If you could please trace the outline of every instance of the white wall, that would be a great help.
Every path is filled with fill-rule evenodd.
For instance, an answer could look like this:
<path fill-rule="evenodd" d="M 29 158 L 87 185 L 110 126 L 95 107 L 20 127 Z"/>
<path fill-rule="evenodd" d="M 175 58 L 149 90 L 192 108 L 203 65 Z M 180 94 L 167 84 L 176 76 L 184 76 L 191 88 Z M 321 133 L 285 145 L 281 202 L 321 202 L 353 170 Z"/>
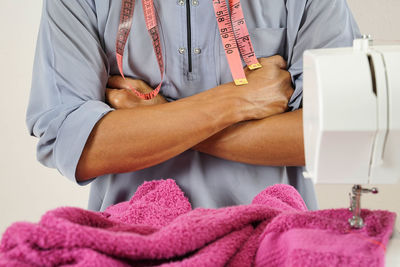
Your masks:
<path fill-rule="evenodd" d="M 374 39 L 383 40 L 396 40 L 400 41 L 400 0 L 347 0 L 348 3 L 360 27 L 361 32 L 365 34 L 367 33 L 371 34 Z"/>
<path fill-rule="evenodd" d="M 79 187 L 60 175 L 57 171 L 45 168 L 35 161 L 35 151 L 36 139 L 29 136 L 25 124 L 25 114 L 29 93 L 34 49 L 41 9 L 41 1 L 16 0 L 2 0 L 2 5 L 0 11 L 0 31 L 2 35 L 0 45 L 0 73 L 3 94 L 0 98 L 0 123 L 1 127 L 0 150 L 0 234 L 13 222 L 22 220 L 37 221 L 45 211 L 62 205 L 85 207 L 87 202 L 88 187 Z M 350 5 L 354 12 L 360 24 L 362 32 L 371 34 L 375 37 L 381 39 L 395 39 L 400 40 L 400 19 L 397 15 L 400 11 L 400 0 L 349 0 Z M 400 185 L 380 187 L 382 193 L 372 196 L 365 196 L 364 207 L 395 210 L 400 215 Z M 349 186 L 327 186 L 317 185 L 317 192 L 321 208 L 342 207 L 347 207 Z"/>
<path fill-rule="evenodd" d="M 45 168 L 37 162 L 35 152 L 36 138 L 29 136 L 25 123 L 25 115 L 30 88 L 34 51 L 41 10 L 42 1 L 14 0 L 1 0 L 0 17 L 0 31 L 1 35 L 0 50 L 0 71 L 2 94 L 0 98 L 0 123 L 1 127 L 0 150 L 0 234 L 13 222 L 22 220 L 37 221 L 45 211 L 64 205 L 86 207 L 88 192 L 88 188 L 79 187 L 60 175 L 56 170 Z"/>

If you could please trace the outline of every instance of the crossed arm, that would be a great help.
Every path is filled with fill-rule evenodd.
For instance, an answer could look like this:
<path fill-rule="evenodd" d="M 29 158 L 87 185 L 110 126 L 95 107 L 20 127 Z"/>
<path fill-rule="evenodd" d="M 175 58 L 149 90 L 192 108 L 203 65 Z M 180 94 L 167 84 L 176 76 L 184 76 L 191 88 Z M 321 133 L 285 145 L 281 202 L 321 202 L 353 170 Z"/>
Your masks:
<path fill-rule="evenodd" d="M 107 91 L 107 100 L 116 110 L 108 114 L 95 126 L 83 150 L 76 172 L 78 180 L 83 181 L 107 173 L 119 173 L 138 170 L 156 165 L 173 157 L 191 148 L 221 158 L 251 164 L 283 166 L 289 165 L 296 166 L 304 165 L 303 137 L 302 132 L 302 111 L 285 112 L 288 100 L 293 92 L 289 73 L 285 70 L 286 64 L 281 57 L 262 58 L 263 69 L 251 72 L 245 70 L 249 81 L 247 86 L 236 87 L 231 83 L 222 85 L 191 97 L 168 103 L 159 95 L 153 102 L 143 102 L 127 89 L 131 85 L 144 91 L 151 90 L 144 82 L 136 80 L 126 80 L 116 77 L 109 80 L 109 87 L 118 89 Z"/>
<path fill-rule="evenodd" d="M 251 164 L 273 166 L 302 166 L 305 164 L 303 139 L 302 116 L 302 109 L 291 112 L 288 112 L 276 115 L 259 120 L 254 120 L 236 124 L 216 134 L 194 147 L 198 151 L 221 158 L 234 161 Z"/>

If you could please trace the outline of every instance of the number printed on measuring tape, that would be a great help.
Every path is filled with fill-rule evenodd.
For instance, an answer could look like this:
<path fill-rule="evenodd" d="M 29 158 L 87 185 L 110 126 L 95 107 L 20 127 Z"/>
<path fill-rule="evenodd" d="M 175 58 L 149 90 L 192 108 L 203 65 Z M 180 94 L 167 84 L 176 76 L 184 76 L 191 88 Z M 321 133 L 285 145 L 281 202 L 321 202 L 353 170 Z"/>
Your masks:
<path fill-rule="evenodd" d="M 235 84 L 239 85 L 248 83 L 241 64 L 240 55 L 242 56 L 249 69 L 253 70 L 261 67 L 261 65 L 257 59 L 251 42 L 240 1 L 241 0 L 229 0 L 229 10 L 225 0 L 213 0 L 213 4 L 222 42 L 227 59 Z"/>
<path fill-rule="evenodd" d="M 218 25 L 223 46 L 235 85 L 240 85 L 248 83 L 241 63 L 240 54 L 235 37 L 234 31 L 232 25 L 230 16 L 226 2 L 223 0 L 213 0 L 213 5 Z"/>
<path fill-rule="evenodd" d="M 240 0 L 229 0 L 231 15 L 232 23 L 235 35 L 239 50 L 246 64 L 251 70 L 256 69 L 261 67 L 261 65 L 258 61 L 255 54 L 253 46 L 251 42 L 250 37 L 245 20 L 243 12 L 241 5 Z"/>

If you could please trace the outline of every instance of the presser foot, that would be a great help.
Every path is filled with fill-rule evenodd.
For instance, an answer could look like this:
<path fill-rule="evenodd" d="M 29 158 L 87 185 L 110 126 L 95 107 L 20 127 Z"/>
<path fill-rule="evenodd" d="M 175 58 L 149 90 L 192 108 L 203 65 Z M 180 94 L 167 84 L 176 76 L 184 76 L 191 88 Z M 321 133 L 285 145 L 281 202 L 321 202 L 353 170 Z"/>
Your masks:
<path fill-rule="evenodd" d="M 349 193 L 350 201 L 350 206 L 349 210 L 353 212 L 353 216 L 348 221 L 351 227 L 356 229 L 360 229 L 364 227 L 365 223 L 361 217 L 361 197 L 362 193 L 369 193 L 376 194 L 380 191 L 376 188 L 375 187 L 370 189 L 364 188 L 363 189 L 361 185 L 354 185 L 352 189 L 352 193 Z"/>

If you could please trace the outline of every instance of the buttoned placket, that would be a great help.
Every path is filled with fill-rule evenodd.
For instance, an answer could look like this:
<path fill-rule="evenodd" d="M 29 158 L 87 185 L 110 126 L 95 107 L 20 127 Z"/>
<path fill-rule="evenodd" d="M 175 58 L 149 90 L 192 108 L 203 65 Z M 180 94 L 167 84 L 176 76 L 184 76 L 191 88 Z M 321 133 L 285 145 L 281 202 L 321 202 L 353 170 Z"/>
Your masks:
<path fill-rule="evenodd" d="M 194 16 L 197 13 L 196 10 L 199 5 L 199 0 L 191 0 L 191 3 L 194 8 L 193 9 Z M 199 55 L 201 52 L 201 48 L 195 46 L 192 50 L 195 55 Z M 197 24 L 195 22 L 194 24 L 194 30 L 192 31 L 196 31 Z M 196 38 L 192 38 L 196 40 L 193 41 L 197 41 L 196 39 L 197 39 L 195 33 L 193 36 Z M 192 42 L 195 44 L 196 46 L 196 42 Z M 196 16 L 193 17 L 196 18 Z"/>
<path fill-rule="evenodd" d="M 186 40 L 183 40 L 183 44 L 178 49 L 179 55 L 183 57 L 184 67 L 184 74 L 189 81 L 195 79 L 196 75 L 196 62 L 198 61 L 195 57 L 201 55 L 202 49 L 196 46 L 196 34 L 195 36 L 197 26 L 195 22 L 196 13 L 196 8 L 198 8 L 200 4 L 200 0 L 177 0 L 177 5 L 181 8 L 184 15 L 182 19 L 182 25 L 186 25 L 185 32 Z"/>

